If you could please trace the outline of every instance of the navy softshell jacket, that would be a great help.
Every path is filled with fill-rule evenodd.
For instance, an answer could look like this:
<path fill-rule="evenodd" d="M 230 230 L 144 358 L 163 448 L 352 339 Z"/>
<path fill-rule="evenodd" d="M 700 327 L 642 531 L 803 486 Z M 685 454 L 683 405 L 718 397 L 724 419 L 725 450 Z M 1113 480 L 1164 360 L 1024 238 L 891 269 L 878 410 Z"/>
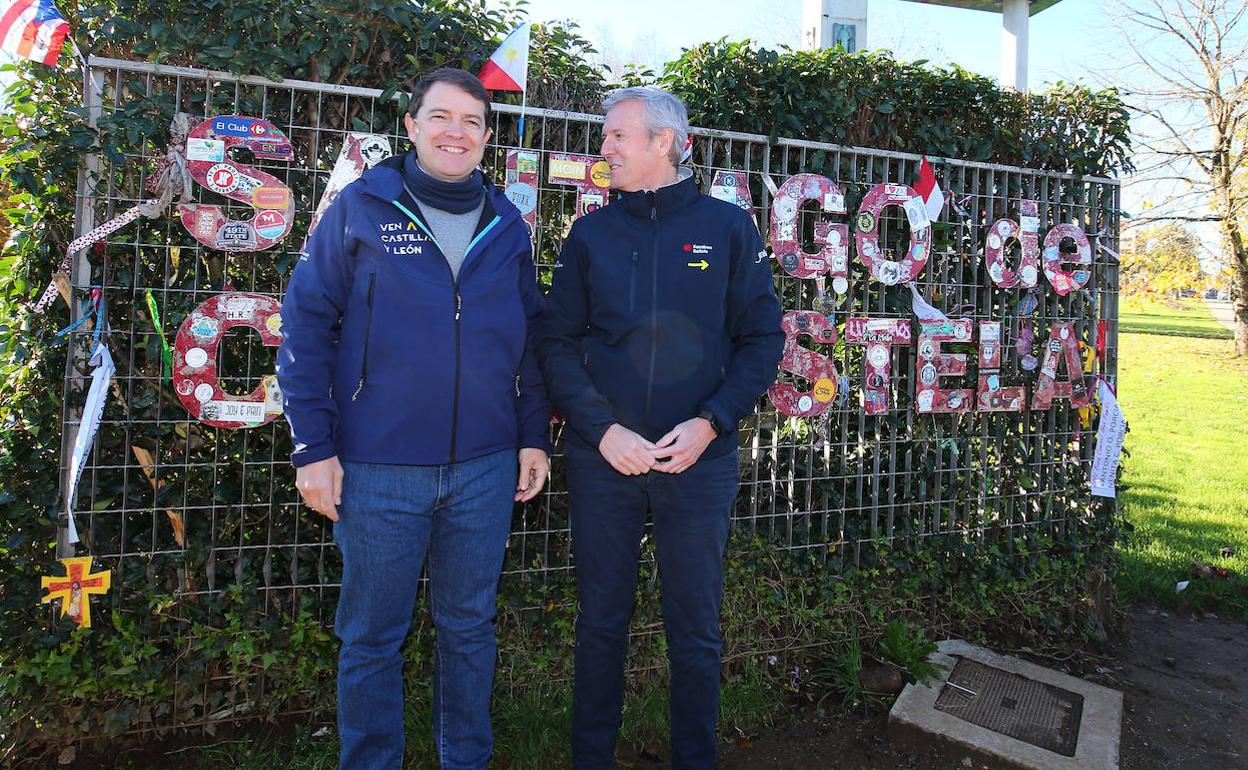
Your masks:
<path fill-rule="evenodd" d="M 572 227 L 554 271 L 553 284 L 542 319 L 537 349 L 551 398 L 572 429 L 572 440 L 596 449 L 609 425 L 616 422 L 654 442 L 678 424 L 709 408 L 726 431 L 703 452 L 708 459 L 735 448 L 737 420 L 751 413 L 758 398 L 775 379 L 784 344 L 780 306 L 775 294 L 770 262 L 751 216 L 735 205 L 702 195 L 691 177 L 655 191 L 615 193 L 613 202 L 579 219 Z"/>
<path fill-rule="evenodd" d="M 284 339 L 278 354 L 277 372 L 293 441 L 292 462 L 297 467 L 336 455 L 348 461 L 411 465 L 435 465 L 471 459 L 512 447 L 549 448 L 547 429 L 550 410 L 532 347 L 541 304 L 527 225 L 499 188 L 487 184 L 484 209 L 457 281 L 401 178 L 402 155 L 380 163 L 342 191 L 322 218 L 294 271 L 281 310 Z"/>

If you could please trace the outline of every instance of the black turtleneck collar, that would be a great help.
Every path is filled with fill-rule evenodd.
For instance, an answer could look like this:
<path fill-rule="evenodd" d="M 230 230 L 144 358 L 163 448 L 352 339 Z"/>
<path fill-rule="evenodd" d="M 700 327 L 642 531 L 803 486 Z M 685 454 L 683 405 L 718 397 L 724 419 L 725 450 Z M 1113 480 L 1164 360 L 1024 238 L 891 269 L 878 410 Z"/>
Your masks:
<path fill-rule="evenodd" d="M 438 179 L 425 172 L 418 164 L 415 150 L 407 153 L 403 163 L 402 172 L 403 181 L 409 193 L 421 203 L 450 213 L 461 214 L 475 210 L 480 206 L 485 191 L 483 174 L 480 169 L 475 169 L 466 179 L 453 182 Z"/>
<path fill-rule="evenodd" d="M 664 216 L 688 206 L 699 198 L 701 194 L 691 173 L 677 181 L 653 191 L 615 191 L 616 201 L 624 206 L 629 213 L 635 216 L 650 218 L 652 213 L 657 216 Z"/>

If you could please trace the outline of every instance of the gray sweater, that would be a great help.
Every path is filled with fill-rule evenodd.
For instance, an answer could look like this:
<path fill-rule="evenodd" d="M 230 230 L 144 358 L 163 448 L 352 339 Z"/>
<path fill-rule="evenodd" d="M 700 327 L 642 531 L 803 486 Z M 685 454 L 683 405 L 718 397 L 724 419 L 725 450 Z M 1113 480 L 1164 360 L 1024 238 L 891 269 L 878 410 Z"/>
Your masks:
<path fill-rule="evenodd" d="M 475 209 L 462 214 L 451 213 L 434 207 L 416 199 L 417 203 L 446 259 L 455 281 L 466 255 L 466 251 L 473 237 L 484 206 L 484 197 Z"/>

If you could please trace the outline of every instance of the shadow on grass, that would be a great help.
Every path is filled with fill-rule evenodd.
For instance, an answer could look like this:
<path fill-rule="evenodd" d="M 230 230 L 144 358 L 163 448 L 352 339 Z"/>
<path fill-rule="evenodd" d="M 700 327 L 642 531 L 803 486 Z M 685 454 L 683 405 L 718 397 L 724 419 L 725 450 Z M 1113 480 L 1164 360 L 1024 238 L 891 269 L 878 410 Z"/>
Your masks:
<path fill-rule="evenodd" d="M 1230 330 L 1220 326 L 1213 328 L 1208 326 L 1179 323 L 1170 323 L 1122 318 L 1119 322 L 1119 333 L 1137 333 L 1167 336 L 1187 337 L 1232 340 L 1234 336 Z"/>

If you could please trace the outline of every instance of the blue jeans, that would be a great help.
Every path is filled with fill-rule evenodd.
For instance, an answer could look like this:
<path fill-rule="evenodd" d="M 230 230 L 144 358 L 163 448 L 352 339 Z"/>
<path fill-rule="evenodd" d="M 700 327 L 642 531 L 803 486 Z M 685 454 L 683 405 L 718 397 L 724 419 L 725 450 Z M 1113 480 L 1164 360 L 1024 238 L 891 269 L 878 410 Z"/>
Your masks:
<path fill-rule="evenodd" d="M 626 647 L 637 582 L 639 556 L 647 509 L 651 511 L 661 586 L 663 615 L 671 674 L 669 713 L 673 770 L 709 770 L 715 766 L 721 654 L 720 612 L 723 584 L 723 558 L 738 481 L 738 460 L 735 450 L 717 457 L 701 459 L 681 475 L 654 472 L 630 477 L 616 472 L 597 451 L 567 443 L 567 481 L 570 498 L 572 538 L 578 582 L 579 612 L 577 617 L 572 727 L 572 751 L 575 770 L 611 770 L 614 766 L 614 747 L 621 722 Z"/>
<path fill-rule="evenodd" d="M 344 571 L 334 631 L 342 643 L 338 671 L 338 717 L 341 770 L 400 770 L 404 751 L 404 715 L 401 646 L 410 629 L 419 579 L 427 552 L 429 565 L 429 602 L 436 631 L 434 698 L 434 738 L 443 770 L 485 770 L 493 749 L 489 710 L 496 658 L 494 619 L 497 587 L 511 518 L 517 471 L 517 451 L 507 450 L 475 459 L 442 466 L 401 466 L 345 462 L 339 521 L 334 526 L 334 538 L 342 553 Z"/>

